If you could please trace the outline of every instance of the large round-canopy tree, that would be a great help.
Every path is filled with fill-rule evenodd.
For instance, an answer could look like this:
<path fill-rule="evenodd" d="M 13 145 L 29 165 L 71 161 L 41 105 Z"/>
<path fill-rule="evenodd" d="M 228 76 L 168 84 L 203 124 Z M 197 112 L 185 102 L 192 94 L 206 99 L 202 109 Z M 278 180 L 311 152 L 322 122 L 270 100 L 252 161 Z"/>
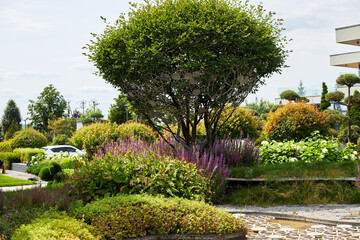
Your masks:
<path fill-rule="evenodd" d="M 167 123 L 176 121 L 183 134 L 171 132 L 175 138 L 188 146 L 196 142 L 196 127 L 203 118 L 206 131 L 206 143 L 211 143 L 215 136 L 220 115 L 226 103 L 236 107 L 246 98 L 249 93 L 254 93 L 267 77 L 273 73 L 281 71 L 288 53 L 284 46 L 288 42 L 282 35 L 282 19 L 274 19 L 274 13 L 265 11 L 262 6 L 250 6 L 247 1 L 243 4 L 237 1 L 219 0 L 157 0 L 138 5 L 134 3 L 127 19 L 123 15 L 112 25 L 108 23 L 105 32 L 99 35 L 93 34 L 96 38 L 84 47 L 89 51 L 85 53 L 98 69 L 98 74 L 126 95 L 139 111 L 143 113 L 158 131 L 161 126 L 172 132 Z"/>

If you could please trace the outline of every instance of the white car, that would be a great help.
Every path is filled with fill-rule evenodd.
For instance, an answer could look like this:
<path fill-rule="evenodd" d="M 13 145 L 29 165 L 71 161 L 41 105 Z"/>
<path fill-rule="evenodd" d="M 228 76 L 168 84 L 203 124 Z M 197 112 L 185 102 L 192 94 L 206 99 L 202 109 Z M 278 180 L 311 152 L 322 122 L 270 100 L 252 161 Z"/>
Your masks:
<path fill-rule="evenodd" d="M 53 145 L 55 146 L 50 146 L 42 147 L 42 148 L 45 152 L 46 157 L 47 157 L 63 153 L 63 154 L 76 155 L 85 155 L 86 153 L 86 152 L 75 147 L 70 145 Z"/>

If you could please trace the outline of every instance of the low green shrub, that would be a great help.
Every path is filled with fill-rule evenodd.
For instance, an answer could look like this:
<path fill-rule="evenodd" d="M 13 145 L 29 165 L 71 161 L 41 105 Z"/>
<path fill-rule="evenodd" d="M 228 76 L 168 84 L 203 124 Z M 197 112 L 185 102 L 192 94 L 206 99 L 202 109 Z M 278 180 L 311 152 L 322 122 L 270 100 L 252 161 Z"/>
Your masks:
<path fill-rule="evenodd" d="M 17 148 L 13 150 L 13 152 L 18 154 L 20 157 L 22 163 L 28 163 L 26 162 L 31 161 L 33 156 L 39 155 L 44 156 L 45 154 L 44 150 L 43 149 L 25 148 Z"/>
<path fill-rule="evenodd" d="M 54 145 L 62 145 L 71 144 L 70 138 L 68 136 L 66 139 L 66 143 L 65 140 L 65 134 L 60 134 L 55 137 L 53 139 L 51 144 Z"/>
<path fill-rule="evenodd" d="M 142 123 L 132 122 L 127 122 L 118 126 L 118 130 L 120 134 L 120 136 L 125 137 L 132 137 L 144 139 L 147 141 L 150 139 L 154 140 L 156 137 L 156 136 L 152 128 Z"/>
<path fill-rule="evenodd" d="M 6 165 L 7 169 L 10 169 L 11 167 L 11 163 L 19 163 L 21 162 L 19 154 L 10 152 L 1 152 L 0 155 L 0 160 L 3 161 Z"/>
<path fill-rule="evenodd" d="M 244 224 L 238 219 L 223 210 L 218 209 L 203 202 L 178 198 L 173 198 L 155 197 L 148 195 L 128 195 L 122 194 L 115 197 L 108 197 L 101 200 L 91 202 L 85 206 L 76 210 L 74 214 L 77 218 L 84 218 L 85 222 L 89 223 L 95 228 L 95 232 L 100 236 L 107 239 L 120 239 L 130 237 L 139 237 L 147 235 L 178 233 L 201 234 L 226 234 L 245 230 Z"/>
<path fill-rule="evenodd" d="M 71 141 L 77 148 L 81 149 L 85 149 L 88 155 L 92 156 L 95 152 L 98 147 L 106 142 L 115 141 L 120 137 L 120 134 L 117 123 L 110 123 L 106 122 L 102 123 L 98 122 L 85 126 L 78 131 L 73 134 Z"/>
<path fill-rule="evenodd" d="M 340 162 L 346 160 L 360 160 L 356 150 L 356 146 L 353 144 L 342 145 L 336 138 L 330 138 L 321 135 L 316 131 L 311 134 L 311 136 L 299 142 L 291 141 L 282 142 L 270 141 L 272 142 L 263 141 L 260 150 L 260 159 L 266 164 L 271 164 L 278 163 L 302 161 L 306 162 L 321 161 L 333 162 L 336 161 Z"/>
<path fill-rule="evenodd" d="M 231 138 L 238 138 L 241 136 L 245 137 L 250 136 L 248 137 L 252 139 L 256 138 L 259 134 L 257 128 L 259 123 L 255 116 L 255 112 L 249 109 L 242 107 L 237 107 L 228 119 L 229 114 L 233 111 L 233 107 L 227 106 L 222 113 L 219 120 L 218 137 L 222 138 L 228 136 Z"/>
<path fill-rule="evenodd" d="M 41 133 L 40 132 L 33 129 L 28 128 L 28 129 L 18 131 L 14 136 L 11 141 L 11 147 L 12 149 L 19 148 L 40 148 L 47 145 L 47 138 Z"/>
<path fill-rule="evenodd" d="M 87 194 L 90 199 L 107 196 L 112 196 L 118 193 L 138 193 L 161 194 L 165 196 L 176 196 L 191 199 L 208 199 L 210 195 L 210 180 L 201 174 L 203 170 L 198 169 L 195 164 L 190 163 L 186 163 L 178 159 L 173 159 L 167 156 L 159 156 L 150 152 L 146 155 L 135 156 L 129 153 L 122 155 L 115 156 L 109 152 L 106 156 L 101 156 L 80 163 L 75 168 L 71 181 L 76 192 Z"/>
<path fill-rule="evenodd" d="M 68 216 L 63 212 L 58 212 L 52 211 L 34 220 L 29 224 L 20 226 L 22 227 L 16 229 L 12 237 L 13 240 L 30 240 L 35 239 L 39 240 L 58 239 L 87 239 L 91 240 L 100 239 L 99 237 L 93 235 L 91 232 L 92 227 L 81 221 L 75 219 Z"/>
<path fill-rule="evenodd" d="M 12 152 L 11 143 L 11 141 L 3 141 L 5 142 L 0 142 L 0 152 Z"/>
<path fill-rule="evenodd" d="M 34 219 L 42 215 L 45 211 L 45 209 L 40 207 L 31 207 L 25 206 L 27 207 L 22 207 L 18 209 L 13 209 L 7 210 L 1 213 L 0 214 L 0 239 L 13 239 L 12 237 L 14 233 L 14 231 L 18 228 L 23 224 L 28 224 Z"/>

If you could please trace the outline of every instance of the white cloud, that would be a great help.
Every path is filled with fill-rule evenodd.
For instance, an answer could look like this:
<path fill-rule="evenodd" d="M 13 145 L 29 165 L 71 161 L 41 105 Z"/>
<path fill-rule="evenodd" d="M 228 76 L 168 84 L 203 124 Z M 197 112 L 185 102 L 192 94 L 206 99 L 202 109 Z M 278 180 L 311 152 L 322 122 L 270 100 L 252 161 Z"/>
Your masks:
<path fill-rule="evenodd" d="M 28 9 L 22 9 L 22 7 L 19 8 L 21 9 L 15 8 L 0 8 L 0 27 L 2 28 L 6 28 L 10 29 L 14 31 L 19 31 L 36 32 L 48 30 L 52 28 L 52 26 L 48 21 L 44 21 L 36 15 L 30 15 L 27 10 Z"/>
<path fill-rule="evenodd" d="M 8 72 L 0 71 L 0 79 L 7 79 L 9 80 L 18 78 L 23 79 L 23 78 L 28 79 L 42 79 L 46 78 L 47 79 L 52 78 L 56 78 L 60 76 L 58 73 L 52 72 Z"/>

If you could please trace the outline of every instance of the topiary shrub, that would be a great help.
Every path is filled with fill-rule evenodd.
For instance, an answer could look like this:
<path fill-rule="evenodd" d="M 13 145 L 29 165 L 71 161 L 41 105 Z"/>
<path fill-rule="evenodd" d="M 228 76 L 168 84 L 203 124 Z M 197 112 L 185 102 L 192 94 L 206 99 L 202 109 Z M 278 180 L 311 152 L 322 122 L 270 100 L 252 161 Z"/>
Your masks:
<path fill-rule="evenodd" d="M 39 173 L 39 176 L 41 180 L 46 181 L 52 181 L 56 179 L 54 179 L 56 174 L 61 172 L 62 170 L 62 169 L 59 163 L 52 161 L 48 166 L 44 167 L 42 167 Z M 61 179 L 59 175 L 57 178 L 57 179 Z"/>
<path fill-rule="evenodd" d="M 249 138 L 255 138 L 259 135 L 257 129 L 258 125 L 258 121 L 255 116 L 255 112 L 249 109 L 242 107 L 237 107 L 230 117 L 229 119 L 228 116 L 234 109 L 230 106 L 226 106 L 219 120 L 218 127 L 219 125 L 218 132 L 218 136 L 221 138 L 228 136 L 231 138 L 238 138 L 241 136 L 249 136 Z"/>
<path fill-rule="evenodd" d="M 116 141 L 120 136 L 120 132 L 117 123 L 111 123 L 107 122 L 101 123 L 97 122 L 97 123 L 90 124 L 82 128 L 78 131 L 73 134 L 71 141 L 76 147 L 81 149 L 85 149 L 87 153 L 91 156 L 94 154 L 98 146 L 99 146 L 106 142 L 112 141 Z"/>
<path fill-rule="evenodd" d="M 18 149 L 14 149 L 13 152 L 18 154 L 20 157 L 22 163 L 28 163 L 26 162 L 31 161 L 33 156 L 39 155 L 44 156 L 45 154 L 44 150 L 42 149 L 24 148 L 16 148 Z"/>
<path fill-rule="evenodd" d="M 147 195 L 126 195 L 122 194 L 115 197 L 109 197 L 98 201 L 94 201 L 83 207 L 77 209 L 74 214 L 79 219 L 84 218 L 85 222 L 91 224 L 95 229 L 95 233 L 105 239 L 119 239 L 133 237 L 139 237 L 149 235 L 164 235 L 173 233 L 182 234 L 224 234 L 245 231 L 245 227 L 241 220 L 222 210 L 202 202 L 177 198 L 171 198 L 155 197 Z"/>
<path fill-rule="evenodd" d="M 118 130 L 121 136 L 124 137 L 128 137 L 143 138 L 146 140 L 144 141 L 153 140 L 157 137 L 156 136 L 152 128 L 142 123 L 132 122 L 127 122 L 118 126 Z"/>
<path fill-rule="evenodd" d="M 292 90 L 286 90 L 284 91 L 280 94 L 280 98 L 283 99 L 285 99 L 289 101 L 295 101 L 300 99 L 300 95 L 294 91 Z"/>
<path fill-rule="evenodd" d="M 310 136 L 312 132 L 317 131 L 322 135 L 327 135 L 329 131 L 329 124 L 327 120 L 328 117 L 326 113 L 320 111 L 313 105 L 302 102 L 298 102 L 296 103 L 289 103 L 278 109 L 274 112 L 269 113 L 267 122 L 264 126 L 263 130 L 270 140 L 282 141 L 287 140 L 294 140 L 298 141 L 305 138 Z"/>
<path fill-rule="evenodd" d="M 14 137 L 11 141 L 11 147 L 12 149 L 19 148 L 40 148 L 46 146 L 47 142 L 47 138 L 41 133 L 33 129 L 24 129 L 26 130 L 21 130 L 15 133 Z"/>
<path fill-rule="evenodd" d="M 92 227 L 81 221 L 68 216 L 63 212 L 58 212 L 52 211 L 39 218 L 35 219 L 29 224 L 25 225 L 21 225 L 20 228 L 16 229 L 11 239 L 17 240 L 32 239 L 42 240 L 55 239 L 88 239 L 90 240 L 101 239 L 91 233 Z"/>
<path fill-rule="evenodd" d="M 11 143 L 11 141 L 3 141 L 5 142 L 0 142 L 0 152 L 12 152 Z"/>

